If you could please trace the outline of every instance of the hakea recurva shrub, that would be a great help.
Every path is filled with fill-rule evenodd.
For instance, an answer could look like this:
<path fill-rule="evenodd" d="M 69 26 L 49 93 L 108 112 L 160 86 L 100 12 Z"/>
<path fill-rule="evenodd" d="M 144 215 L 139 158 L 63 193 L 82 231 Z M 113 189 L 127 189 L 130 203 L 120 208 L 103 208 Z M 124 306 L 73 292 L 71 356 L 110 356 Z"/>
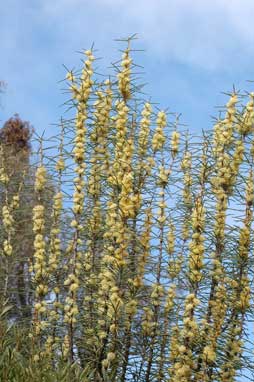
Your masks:
<path fill-rule="evenodd" d="M 61 122 L 60 144 L 50 158 L 40 139 L 40 160 L 35 173 L 32 235 L 34 248 L 30 266 L 32 317 L 23 323 L 29 331 L 26 354 L 30 370 L 58 370 L 67 365 L 74 380 L 116 382 L 138 381 L 149 382 L 234 382 L 240 375 L 253 371 L 253 345 L 247 336 L 254 332 L 249 323 L 253 318 L 253 270 L 253 236 L 252 231 L 253 211 L 254 105 L 252 92 L 244 107 L 245 96 L 233 91 L 213 128 L 194 141 L 189 133 L 183 131 L 178 116 L 157 109 L 151 100 L 141 99 L 129 40 L 119 64 L 114 65 L 118 72 L 102 81 L 95 74 L 95 53 L 91 50 L 84 51 L 84 65 L 82 69 L 69 71 L 66 76 L 67 90 L 70 95 L 69 105 L 74 114 Z M 1 212 L 2 224 L 0 233 L 2 262 L 5 266 L 15 250 L 15 209 L 19 202 L 18 194 L 8 197 L 8 177 L 3 156 L 0 150 Z M 46 217 L 45 197 L 50 176 L 54 181 L 50 218 Z"/>

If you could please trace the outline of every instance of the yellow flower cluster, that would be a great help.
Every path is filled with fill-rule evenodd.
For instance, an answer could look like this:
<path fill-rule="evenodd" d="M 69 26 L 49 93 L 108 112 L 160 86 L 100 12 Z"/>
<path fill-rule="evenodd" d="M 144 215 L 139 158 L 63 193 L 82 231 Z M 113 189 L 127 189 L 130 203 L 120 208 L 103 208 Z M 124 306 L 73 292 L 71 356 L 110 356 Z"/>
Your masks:
<path fill-rule="evenodd" d="M 35 183 L 34 187 L 36 192 L 39 192 L 43 190 L 45 186 L 46 182 L 46 170 L 45 166 L 41 165 L 37 168 L 37 170 L 35 176 Z"/>
<path fill-rule="evenodd" d="M 249 252 L 250 240 L 251 229 L 250 228 L 248 225 L 246 225 L 240 229 L 239 248 L 239 255 L 243 261 L 246 261 L 248 257 Z"/>
<path fill-rule="evenodd" d="M 108 237 L 111 232 L 111 239 L 116 241 L 115 242 L 116 246 L 114 248 L 113 256 L 114 262 L 113 260 L 114 263 L 116 259 L 116 264 L 118 264 L 118 266 L 122 266 L 126 265 L 126 260 L 128 253 L 126 250 L 128 243 L 129 236 L 125 226 L 121 220 L 115 222 L 115 225 L 113 223 L 113 217 L 110 213 L 107 218 L 107 222 L 109 231 L 103 236 Z M 108 250 L 110 254 L 111 252 L 112 244 L 110 244 L 107 248 L 107 252 Z M 107 256 L 107 261 L 111 262 L 111 256 L 108 258 Z M 115 230 L 114 229 L 115 226 Z"/>
<path fill-rule="evenodd" d="M 167 314 L 174 308 L 175 304 L 176 289 L 176 285 L 175 284 L 171 284 L 171 285 L 167 292 L 167 296 L 165 304 L 165 313 Z"/>
<path fill-rule="evenodd" d="M 95 59 L 93 55 L 91 50 L 88 50 L 83 53 L 87 56 L 87 58 L 84 63 L 84 65 L 80 79 L 80 86 L 77 85 L 75 75 L 74 77 L 72 73 L 67 73 L 67 80 L 71 81 L 70 90 L 71 88 L 73 100 L 74 99 L 78 101 L 78 108 L 83 109 L 87 101 L 90 94 L 91 88 L 93 84 L 91 77 L 93 73 L 92 64 Z"/>
<path fill-rule="evenodd" d="M 57 216 L 58 217 L 60 212 L 62 208 L 62 202 L 63 196 L 62 192 L 59 191 L 59 192 L 54 195 L 53 202 L 54 202 L 53 205 L 53 214 L 54 212 Z"/>
<path fill-rule="evenodd" d="M 76 125 L 81 126 L 77 128 L 75 142 L 75 146 L 73 151 L 76 163 L 82 163 L 84 159 L 84 154 L 85 134 L 85 127 L 83 127 L 83 124 L 85 120 L 85 115 L 83 114 L 78 114 L 77 117 L 77 121 Z"/>
<path fill-rule="evenodd" d="M 150 103 L 145 103 L 144 107 L 141 113 L 142 117 L 140 124 L 139 136 L 138 138 L 139 152 L 140 156 L 144 156 L 147 152 L 148 142 L 150 130 L 151 121 L 152 107 Z"/>
<path fill-rule="evenodd" d="M 171 279 L 175 279 L 179 274 L 182 268 L 183 262 L 183 257 L 182 255 L 178 255 L 177 258 L 170 259 L 168 265 L 168 272 L 169 276 Z"/>
<path fill-rule="evenodd" d="M 35 311 L 37 311 L 39 313 L 45 313 L 47 308 L 46 307 L 47 305 L 45 301 L 40 301 L 42 302 L 38 302 L 34 305 Z"/>
<path fill-rule="evenodd" d="M 152 140 L 152 147 L 154 151 L 157 151 L 162 149 L 164 145 L 166 138 L 164 133 L 164 129 L 167 125 L 167 120 L 166 115 L 164 111 L 160 111 L 157 116 L 156 123 L 156 127 Z"/>
<path fill-rule="evenodd" d="M 217 158 L 217 168 L 218 174 L 217 172 L 216 182 L 214 178 L 214 186 L 224 189 L 230 185 L 231 176 L 232 176 L 230 165 L 231 160 L 230 156 L 226 153 L 225 153 Z"/>
<path fill-rule="evenodd" d="M 243 115 L 242 120 L 239 121 L 238 128 L 239 133 L 240 133 L 244 136 L 254 131 L 254 93 L 250 93 L 250 100 L 247 104 L 245 108 L 245 111 Z"/>
<path fill-rule="evenodd" d="M 198 362 L 200 366 L 200 370 L 197 375 L 198 379 L 204 381 L 208 380 L 208 376 L 207 374 L 210 365 L 214 363 L 217 357 L 216 350 L 218 337 L 220 333 L 221 326 L 217 326 L 223 324 L 224 314 L 214 318 L 218 320 L 211 323 L 209 318 L 209 324 L 206 318 L 201 321 L 202 326 L 200 330 L 200 338 L 202 343 L 204 344 L 199 356 Z M 220 305 L 222 301 L 218 301 L 218 305 Z M 221 313 L 219 309 L 218 311 L 219 315 Z"/>
<path fill-rule="evenodd" d="M 170 349 L 169 360 L 172 365 L 175 363 L 179 353 L 178 349 L 179 347 L 179 340 L 180 330 L 178 325 L 174 325 L 173 327 L 172 325 L 172 330 L 170 340 Z M 170 367 L 169 370 L 170 375 L 172 378 L 173 368 L 174 367 Z"/>
<path fill-rule="evenodd" d="M 180 133 L 175 130 L 175 131 L 172 132 L 171 141 L 171 148 L 173 157 L 178 153 L 179 147 L 180 137 Z"/>
<path fill-rule="evenodd" d="M 6 205 L 4 205 L 2 209 L 3 224 L 6 231 L 8 232 L 8 231 L 13 229 L 14 220 L 10 211 L 10 208 Z"/>
<path fill-rule="evenodd" d="M 98 306 L 98 315 L 100 319 L 98 321 L 98 336 L 102 341 L 107 335 L 107 331 L 108 327 L 106 326 L 109 322 L 109 318 L 107 314 L 109 302 L 108 304 L 108 298 L 112 291 L 115 285 L 114 275 L 108 270 L 103 263 L 103 269 L 100 273 L 98 278 L 99 280 L 99 287 L 97 300 Z M 110 327 L 110 332 L 114 333 L 116 329 L 116 326 L 112 324 Z M 90 296 L 87 296 L 85 301 L 90 302 Z"/>
<path fill-rule="evenodd" d="M 85 53 L 87 56 L 80 80 L 80 85 L 78 90 L 78 94 L 75 98 L 76 98 L 78 102 L 77 106 L 76 125 L 76 129 L 75 146 L 73 151 L 75 160 L 78 164 L 84 161 L 84 151 L 85 135 L 86 129 L 84 123 L 87 117 L 86 108 L 86 104 L 88 100 L 91 91 L 91 87 L 93 84 L 91 77 L 93 73 L 92 64 L 94 58 L 91 51 L 86 51 Z"/>
<path fill-rule="evenodd" d="M 209 322 L 207 321 L 207 317 L 201 321 L 202 325 L 200 332 L 200 337 L 205 345 L 202 350 L 200 357 L 199 362 L 201 362 L 200 375 L 201 380 L 207 380 L 208 376 L 207 377 L 208 366 L 212 364 L 216 359 L 217 342 L 222 330 L 224 320 L 227 309 L 227 293 L 226 288 L 222 281 L 223 273 L 221 269 L 221 265 L 219 261 L 215 259 L 215 268 L 213 272 L 216 274 L 215 280 L 216 284 L 214 292 L 213 297 L 209 302 L 209 308 L 208 312 Z M 220 273 L 216 271 L 221 270 Z M 213 254 L 214 257 L 217 254 Z"/>
<path fill-rule="evenodd" d="M 63 357 L 66 358 L 68 357 L 70 349 L 70 345 L 69 336 L 67 335 L 65 335 L 64 338 L 62 345 L 62 349 Z"/>
<path fill-rule="evenodd" d="M 217 161 L 217 165 L 218 176 L 212 180 L 214 189 L 213 190 L 217 199 L 216 208 L 215 222 L 214 227 L 214 233 L 218 240 L 223 241 L 225 233 L 225 227 L 226 211 L 228 203 L 228 190 L 230 189 L 231 183 L 230 158 L 229 154 L 225 153 L 219 156 Z"/>
<path fill-rule="evenodd" d="M 112 107 L 112 101 L 113 93 L 111 85 L 111 81 L 108 79 L 104 81 L 104 85 L 106 88 L 103 93 L 102 91 L 97 92 L 98 100 L 93 104 L 96 108 L 94 115 L 96 119 L 96 127 L 97 127 L 99 131 L 98 136 L 101 137 L 101 133 L 104 133 L 101 129 L 103 130 L 108 128 L 107 124 L 109 123 L 110 112 Z"/>
<path fill-rule="evenodd" d="M 124 101 L 117 101 L 116 103 L 116 107 L 117 113 L 115 123 L 117 135 L 116 133 L 116 148 L 118 151 L 118 155 L 120 154 L 122 149 L 124 145 L 124 140 L 126 137 L 127 129 L 128 115 L 129 109 L 126 105 Z"/>
<path fill-rule="evenodd" d="M 40 204 L 38 205 L 36 205 L 33 209 L 33 224 L 34 222 L 33 228 L 33 232 L 36 233 L 41 233 L 44 229 L 44 206 Z"/>
<path fill-rule="evenodd" d="M 195 319 L 193 314 L 195 307 L 199 305 L 200 301 L 195 296 L 192 292 L 191 294 L 187 295 L 185 299 L 185 306 L 183 322 L 184 325 L 179 334 L 178 341 L 177 340 L 178 345 L 175 344 L 175 351 L 177 354 L 174 361 L 172 373 L 175 381 L 180 382 L 189 382 L 194 365 L 193 357 L 191 349 L 192 347 L 192 343 L 198 334 L 198 325 Z"/>
<path fill-rule="evenodd" d="M 127 217 L 129 216 L 133 216 L 133 204 L 132 199 L 128 197 L 132 191 L 133 179 L 133 175 L 130 171 L 129 173 L 125 173 L 123 176 L 122 183 L 122 190 L 121 194 L 119 198 L 119 206 L 121 209 L 123 216 Z"/>
<path fill-rule="evenodd" d="M 116 135 L 115 156 L 108 180 L 110 184 L 117 185 L 121 190 L 118 197 L 120 210 L 121 210 L 122 218 L 129 218 L 134 217 L 141 204 L 141 197 L 140 193 L 133 194 L 133 171 L 131 165 L 132 158 L 134 147 L 133 138 L 126 139 L 127 130 L 128 114 L 129 109 L 124 102 L 117 102 L 116 131 Z"/>
<path fill-rule="evenodd" d="M 221 382 L 232 382 L 235 380 L 236 372 L 236 364 L 239 362 L 242 351 L 242 342 L 239 338 L 241 333 L 241 324 L 238 320 L 235 324 L 231 330 L 230 336 L 226 344 L 225 349 L 227 356 L 226 362 L 224 362 L 219 376 Z"/>
<path fill-rule="evenodd" d="M 246 189 L 245 194 L 246 192 L 246 203 L 248 207 L 251 207 L 253 205 L 254 199 L 254 186 L 253 175 L 253 171 L 251 170 L 249 174 L 249 176 L 247 180 Z"/>
<path fill-rule="evenodd" d="M 225 145 L 229 145 L 232 141 L 232 137 L 234 124 L 236 121 L 236 113 L 237 115 L 236 105 L 238 101 L 237 95 L 233 94 L 226 105 L 227 109 L 226 115 L 224 120 L 220 121 L 215 125 L 214 132 L 214 141 L 213 139 L 214 147 L 214 153 L 218 155 L 223 153 Z"/>
<path fill-rule="evenodd" d="M 151 288 L 151 296 L 152 304 L 155 306 L 159 306 L 161 301 L 161 298 L 164 297 L 165 293 L 165 290 L 163 286 L 159 284 L 153 284 Z"/>
<path fill-rule="evenodd" d="M 217 169 L 217 176 L 213 180 L 213 184 L 215 188 L 215 193 L 217 193 L 219 199 L 223 199 L 223 195 L 229 195 L 232 193 L 235 182 L 239 169 L 239 167 L 242 162 L 244 158 L 244 153 L 245 149 L 244 145 L 243 140 L 237 140 L 235 143 L 235 150 L 232 158 L 228 153 L 224 152 L 218 156 L 216 165 Z"/>
<path fill-rule="evenodd" d="M 65 300 L 64 311 L 64 322 L 72 325 L 76 323 L 77 321 L 76 317 L 78 314 L 78 308 L 77 303 L 76 303 L 74 298 L 70 297 L 67 297 Z M 78 288 L 79 287 L 78 283 L 72 282 L 70 285 L 70 292 L 75 292 Z"/>
<path fill-rule="evenodd" d="M 169 230 L 167 234 L 167 251 L 169 255 L 168 268 L 168 274 L 171 279 L 172 279 L 176 278 L 179 274 L 181 270 L 183 262 L 183 257 L 181 253 L 178 253 L 176 257 L 174 255 L 175 249 L 176 251 L 175 244 L 175 238 L 176 240 L 175 233 L 175 227 L 171 219 L 169 226 Z"/>
<path fill-rule="evenodd" d="M 65 168 L 65 163 L 63 158 L 59 158 L 59 159 L 56 164 L 55 166 L 56 170 L 56 171 L 60 172 L 64 170 Z"/>
<path fill-rule="evenodd" d="M 34 335 L 39 336 L 42 330 L 45 329 L 48 323 L 44 320 L 47 310 L 47 305 L 45 301 L 45 297 L 49 291 L 47 283 L 48 279 L 46 251 L 46 244 L 44 236 L 45 226 L 45 208 L 43 204 L 39 202 L 40 203 L 34 206 L 32 215 L 33 217 L 33 224 L 34 240 L 33 245 L 34 249 L 33 260 L 34 258 L 33 265 L 29 268 L 32 273 L 32 278 L 35 285 L 35 301 L 33 322 L 34 326 Z M 34 188 L 39 200 L 40 200 L 46 184 L 47 178 L 47 173 L 44 165 L 40 164 L 36 172 L 35 177 Z"/>
<path fill-rule="evenodd" d="M 13 210 L 19 207 L 20 200 L 19 195 L 14 195 L 12 199 L 11 206 L 11 207 Z"/>
<path fill-rule="evenodd" d="M 170 173 L 170 169 L 166 169 L 165 166 L 160 166 L 159 169 L 158 178 L 157 182 L 156 182 L 158 186 L 165 188 L 168 183 Z"/>
<path fill-rule="evenodd" d="M 214 299 L 210 301 L 209 305 L 210 304 L 213 321 L 213 327 L 212 331 L 211 338 L 216 339 L 220 334 L 223 321 L 226 313 L 227 305 L 226 301 L 227 297 L 227 294 L 225 286 L 221 283 L 216 287 L 215 292 Z"/>
<path fill-rule="evenodd" d="M 98 304 L 99 308 L 100 318 L 98 322 L 99 326 L 98 334 L 100 339 L 103 340 L 107 335 L 107 329 L 114 335 L 116 334 L 117 330 L 117 326 L 118 318 L 123 306 L 123 302 L 120 296 L 119 289 L 116 285 L 116 282 L 114 274 L 107 266 L 108 265 L 115 266 L 115 262 L 112 262 L 114 256 L 105 255 L 103 261 L 103 266 L 102 270 L 99 275 L 99 281 L 100 281 L 98 293 Z"/>
<path fill-rule="evenodd" d="M 192 159 L 192 157 L 191 152 L 187 151 L 184 154 L 184 156 L 181 162 L 181 168 L 183 171 L 191 169 Z"/>
<path fill-rule="evenodd" d="M 117 115 L 115 120 L 116 132 L 115 141 L 116 139 L 115 150 L 115 156 L 113 164 L 110 170 L 110 173 L 108 178 L 108 182 L 113 185 L 117 185 L 117 186 L 121 185 L 124 174 L 124 171 L 129 169 L 129 164 L 124 162 L 124 150 L 128 149 L 129 152 L 132 149 L 126 143 L 126 138 L 128 117 L 128 113 L 129 109 L 124 102 L 116 102 Z M 129 157 L 131 153 L 127 152 Z"/>
<path fill-rule="evenodd" d="M 202 355 L 204 359 L 207 364 L 210 364 L 214 362 L 216 358 L 216 354 L 214 350 L 213 346 L 209 345 L 207 345 L 204 347 L 203 354 L 204 355 Z"/>
<path fill-rule="evenodd" d="M 52 336 L 48 336 L 45 342 L 45 350 L 44 354 L 48 356 L 51 356 L 53 351 L 54 345 L 54 338 Z"/>
<path fill-rule="evenodd" d="M 34 245 L 34 263 L 33 267 L 34 273 L 34 278 L 38 283 L 43 281 L 47 273 L 46 265 L 45 248 L 45 241 L 43 235 L 45 225 L 44 220 L 44 205 L 36 205 L 33 209 L 33 230 L 35 234 Z M 42 295 L 44 290 L 44 285 L 47 290 L 46 285 L 39 284 L 36 289 L 37 296 Z M 42 285 L 43 286 L 43 292 L 42 290 Z"/>
<path fill-rule="evenodd" d="M 9 180 L 9 178 L 5 171 L 3 167 L 1 167 L 0 170 L 0 182 L 6 185 L 8 184 Z"/>
<path fill-rule="evenodd" d="M 249 276 L 243 276 L 239 284 L 240 284 L 241 291 L 240 294 L 239 299 L 236 303 L 236 308 L 242 312 L 243 313 L 245 313 L 248 308 L 250 307 L 251 295 L 250 281 L 248 277 Z"/>
<path fill-rule="evenodd" d="M 174 381 L 177 382 L 186 382 L 190 380 L 191 371 L 191 367 L 187 362 L 187 360 L 186 359 L 186 363 L 180 362 L 176 362 L 174 365 L 174 372 L 173 370 L 174 376 Z"/>
<path fill-rule="evenodd" d="M 231 177 L 229 185 L 229 192 L 230 194 L 233 190 L 233 187 L 235 183 L 237 175 L 238 175 L 239 169 L 240 166 L 243 161 L 244 157 L 245 148 L 243 140 L 241 139 L 242 140 L 238 140 L 234 143 L 236 144 L 235 150 L 233 154 L 233 159 L 230 165 L 231 175 Z"/>
<path fill-rule="evenodd" d="M 114 286 L 114 287 L 110 289 L 110 299 L 109 297 L 110 302 L 107 314 L 109 318 L 114 320 L 117 316 L 118 318 L 118 312 L 121 308 L 123 304 L 123 302 L 120 296 L 119 289 L 117 286 Z"/>
<path fill-rule="evenodd" d="M 132 60 L 130 57 L 130 53 L 129 55 L 130 50 L 127 48 L 125 52 L 123 53 L 122 58 L 121 67 L 122 65 L 122 70 L 118 73 L 117 78 L 118 76 L 118 84 L 119 90 L 124 100 L 126 101 L 131 98 L 131 89 L 130 85 L 131 81 L 130 75 L 131 77 L 131 66 Z"/>
<path fill-rule="evenodd" d="M 225 234 L 225 222 L 226 216 L 227 200 L 225 196 L 224 199 L 219 200 L 216 205 L 216 215 L 215 220 L 214 233 L 218 240 L 223 241 Z"/>
<path fill-rule="evenodd" d="M 190 235 L 190 230 L 191 226 L 189 223 L 191 220 L 191 214 L 193 199 L 191 191 L 191 189 L 193 182 L 191 170 L 192 168 L 192 157 L 191 152 L 189 152 L 187 147 L 181 162 L 181 168 L 183 171 L 183 189 L 182 193 L 183 201 L 185 205 L 185 212 L 184 219 L 182 225 L 182 230 L 181 234 L 183 242 L 184 243 L 189 239 Z"/>
<path fill-rule="evenodd" d="M 4 254 L 8 256 L 11 256 L 13 252 L 13 248 L 10 242 L 10 240 L 4 240 L 3 247 Z"/>
<path fill-rule="evenodd" d="M 144 307 L 143 310 L 144 311 L 141 325 L 144 335 L 149 336 L 147 335 L 151 335 L 155 327 L 154 317 L 154 313 L 152 309 L 149 307 Z"/>
<path fill-rule="evenodd" d="M 184 185 L 183 192 L 183 200 L 186 206 L 191 205 L 192 201 L 191 189 L 192 183 L 191 169 L 192 163 L 191 153 L 187 151 L 186 152 L 183 159 L 181 163 L 181 167 L 184 173 L 183 181 Z"/>
<path fill-rule="evenodd" d="M 126 305 L 125 310 L 126 314 L 130 315 L 128 316 L 132 316 L 136 313 L 137 309 L 137 300 L 133 299 L 131 299 Z M 128 323 L 128 321 L 126 325 L 130 324 Z"/>
<path fill-rule="evenodd" d="M 108 160 L 109 155 L 106 143 L 109 127 L 110 117 L 110 113 L 112 105 L 112 91 L 110 81 L 106 79 L 105 84 L 107 88 L 105 92 L 99 91 L 96 93 L 98 97 L 94 104 L 95 109 L 94 114 L 94 129 L 89 137 L 94 144 L 94 151 L 93 155 L 91 159 L 92 166 L 88 183 L 88 192 L 95 197 L 98 197 L 100 193 L 100 180 L 102 176 L 104 176 L 109 167 Z"/>
<path fill-rule="evenodd" d="M 34 263 L 32 269 L 34 273 L 33 278 L 36 284 L 35 294 L 36 300 L 35 307 L 35 314 L 34 318 L 35 322 L 35 332 L 37 336 L 43 327 L 43 323 L 42 318 L 46 311 L 46 304 L 44 300 L 45 295 L 48 293 L 47 278 L 48 274 L 47 273 L 46 252 L 45 247 L 45 242 L 43 234 L 45 225 L 44 222 L 44 205 L 36 205 L 33 209 L 33 230 L 35 234 L 34 243 Z"/>
<path fill-rule="evenodd" d="M 72 71 L 68 72 L 66 75 L 66 79 L 71 82 L 75 82 L 76 78 L 73 73 Z"/>
<path fill-rule="evenodd" d="M 116 356 L 117 355 L 113 352 L 109 352 L 108 351 L 107 356 L 103 361 L 102 359 L 102 366 L 106 369 L 110 366 L 113 360 L 115 360 Z"/>

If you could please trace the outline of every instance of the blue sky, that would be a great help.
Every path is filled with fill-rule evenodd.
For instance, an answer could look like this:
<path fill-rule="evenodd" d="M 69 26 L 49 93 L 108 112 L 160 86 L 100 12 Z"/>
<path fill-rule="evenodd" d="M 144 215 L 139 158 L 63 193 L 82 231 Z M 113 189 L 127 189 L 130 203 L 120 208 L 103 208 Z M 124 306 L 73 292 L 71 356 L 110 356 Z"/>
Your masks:
<path fill-rule="evenodd" d="M 1 97 L 0 121 L 4 121 L 16 112 L 23 118 L 30 121 L 40 134 L 45 129 L 48 136 L 55 134 L 55 128 L 51 126 L 58 121 L 65 109 L 60 106 L 64 99 L 59 81 L 65 77 L 64 64 L 69 67 L 79 67 L 80 56 L 76 52 L 84 48 L 89 48 L 93 42 L 98 50 L 97 55 L 104 58 L 101 62 L 102 70 L 119 56 L 117 49 L 123 47 L 115 39 L 137 33 L 139 38 L 134 47 L 146 50 L 142 53 L 137 53 L 136 62 L 145 67 L 144 82 L 148 83 L 145 89 L 152 97 L 152 101 L 158 101 L 163 109 L 167 107 L 172 111 L 182 113 L 182 122 L 186 123 L 194 133 L 212 127 L 212 116 L 216 116 L 216 106 L 224 103 L 225 99 L 221 92 L 231 90 L 234 83 L 237 89 L 254 90 L 254 85 L 245 81 L 254 79 L 254 30 L 253 26 L 254 12 L 254 1 L 250 0 L 93 0 L 10 0 L 2 3 L 0 11 L 0 46 L 1 50 L 0 69 L 0 80 L 5 80 L 8 85 L 6 94 Z"/>

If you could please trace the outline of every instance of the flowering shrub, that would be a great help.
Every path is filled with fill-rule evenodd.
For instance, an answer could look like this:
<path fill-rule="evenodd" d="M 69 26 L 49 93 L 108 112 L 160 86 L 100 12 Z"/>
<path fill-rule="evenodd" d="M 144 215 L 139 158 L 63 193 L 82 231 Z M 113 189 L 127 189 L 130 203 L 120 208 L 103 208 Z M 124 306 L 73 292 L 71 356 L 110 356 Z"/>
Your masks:
<path fill-rule="evenodd" d="M 213 129 L 194 141 L 181 127 L 178 116 L 157 109 L 152 102 L 141 98 L 136 80 L 131 45 L 129 40 L 116 74 L 102 81 L 94 75 L 95 56 L 92 50 L 85 51 L 83 70 L 67 72 L 66 79 L 71 116 L 61 122 L 61 128 L 49 155 L 46 142 L 39 140 L 39 155 L 29 165 L 35 168 L 31 193 L 31 220 L 28 228 L 33 245 L 26 275 L 23 279 L 31 314 L 24 317 L 11 315 L 12 303 L 8 287 L 14 257 L 17 267 L 23 261 L 18 243 L 22 206 L 19 202 L 25 177 L 16 178 L 15 186 L 10 187 L 13 174 L 8 165 L 7 143 L 1 140 L 0 162 L 1 212 L 2 223 L 0 231 L 1 265 L 0 287 L 3 295 L 0 300 L 3 313 L 0 328 L 2 333 L 0 371 L 2 381 L 117 381 L 232 382 L 242 375 L 253 372 L 253 351 L 250 334 L 253 329 L 249 324 L 253 318 L 253 289 L 253 235 L 252 230 L 254 187 L 253 178 L 254 144 L 254 93 L 243 106 L 246 96 L 233 92 Z M 22 306 L 18 303 L 14 306 L 18 313 Z"/>

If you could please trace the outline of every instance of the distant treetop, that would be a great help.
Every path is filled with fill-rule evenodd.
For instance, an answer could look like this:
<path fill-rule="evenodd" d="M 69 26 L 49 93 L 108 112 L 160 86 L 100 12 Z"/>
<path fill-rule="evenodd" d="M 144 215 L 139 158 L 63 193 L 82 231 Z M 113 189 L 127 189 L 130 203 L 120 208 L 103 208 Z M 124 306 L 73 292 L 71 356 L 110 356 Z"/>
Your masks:
<path fill-rule="evenodd" d="M 24 149 L 29 150 L 31 149 L 31 145 L 30 140 L 33 133 L 33 129 L 29 122 L 21 120 L 17 114 L 7 120 L 3 126 L 0 130 L 0 142 L 6 145 L 10 145 L 15 146 L 15 149 L 18 150 Z"/>

